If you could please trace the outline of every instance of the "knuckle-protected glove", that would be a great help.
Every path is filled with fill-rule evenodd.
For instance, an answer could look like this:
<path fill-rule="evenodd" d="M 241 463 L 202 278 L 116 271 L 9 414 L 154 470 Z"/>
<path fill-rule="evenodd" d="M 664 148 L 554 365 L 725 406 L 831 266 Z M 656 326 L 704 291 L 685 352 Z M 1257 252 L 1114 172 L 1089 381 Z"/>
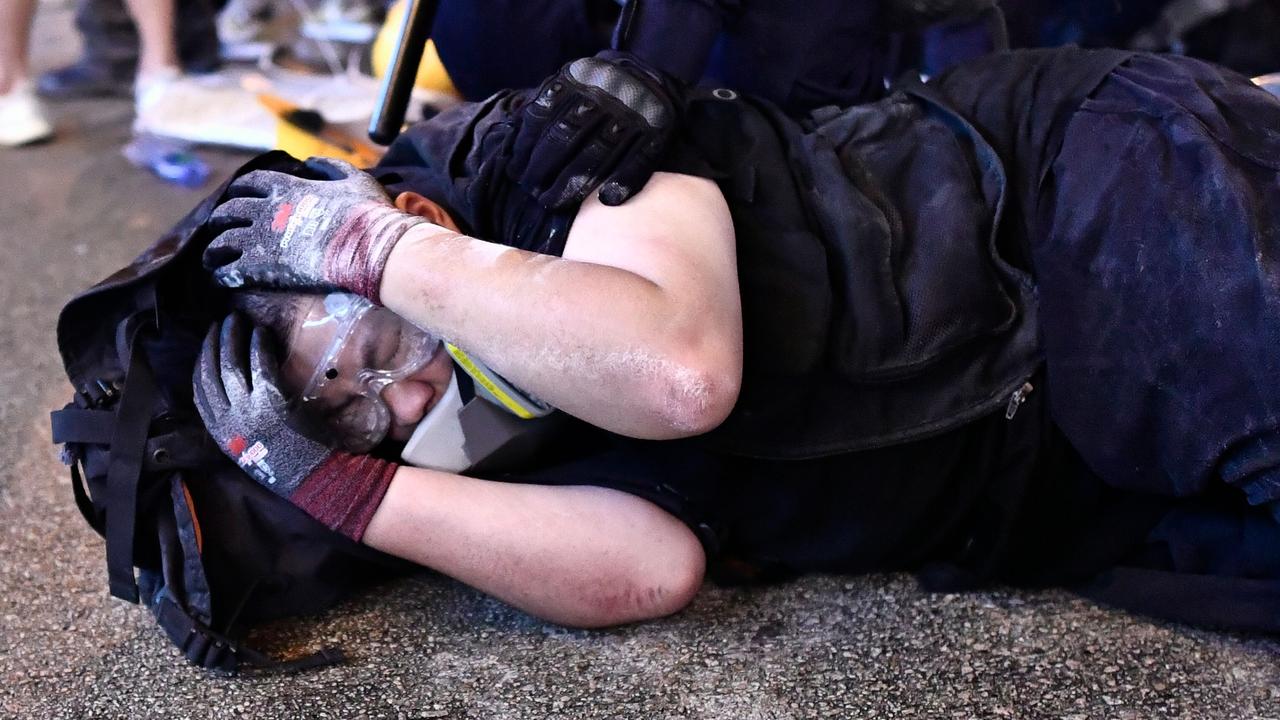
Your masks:
<path fill-rule="evenodd" d="M 679 84 L 626 52 L 606 51 L 595 56 L 574 61 L 546 81 L 522 110 L 507 169 L 508 177 L 549 209 L 561 209 L 584 201 L 593 188 L 600 187 L 600 200 L 608 205 L 619 205 L 639 191 L 653 174 L 679 120 Z"/>
<path fill-rule="evenodd" d="M 378 458 L 335 451 L 295 430 L 289 422 L 286 401 L 280 390 L 277 375 L 279 365 L 264 333 L 236 313 L 209 330 L 196 365 L 193 388 L 196 407 L 208 430 L 220 448 L 254 480 L 334 530 L 358 542 L 387 490 L 398 465 Z"/>
<path fill-rule="evenodd" d="M 395 209 L 377 180 L 344 161 L 313 157 L 305 165 L 327 179 L 313 180 L 275 171 L 257 170 L 240 177 L 227 188 L 230 198 L 221 203 L 210 216 L 210 224 L 225 228 L 205 250 L 204 263 L 219 283 L 227 287 L 264 286 L 297 290 L 325 291 L 339 289 L 358 293 L 378 303 L 381 279 L 390 251 L 409 229 L 427 220 Z"/>

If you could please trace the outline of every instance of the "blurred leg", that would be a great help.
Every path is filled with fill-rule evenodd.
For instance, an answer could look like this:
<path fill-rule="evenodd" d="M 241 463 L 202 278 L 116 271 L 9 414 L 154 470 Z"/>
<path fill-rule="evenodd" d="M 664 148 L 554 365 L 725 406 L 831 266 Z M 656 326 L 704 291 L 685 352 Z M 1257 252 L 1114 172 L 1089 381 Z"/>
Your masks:
<path fill-rule="evenodd" d="M 29 74 L 28 49 L 31 25 L 34 14 L 35 0 L 0 0 L 0 95 L 6 94 L 17 85 L 26 80 Z"/>
<path fill-rule="evenodd" d="M 17 146 L 42 140 L 52 135 L 53 129 L 33 91 L 29 78 L 28 54 L 31 25 L 34 16 L 35 0 L 0 0 L 0 147 Z"/>
<path fill-rule="evenodd" d="M 72 64 L 43 73 L 38 80 L 39 92 L 47 97 L 68 98 L 106 96 L 129 96 L 138 60 L 138 34 L 122 0 L 79 0 L 76 7 L 75 24 L 81 36 L 83 51 L 81 57 Z"/>
<path fill-rule="evenodd" d="M 191 73 L 206 73 L 215 71 L 221 66 L 219 39 L 217 29 L 217 18 L 221 9 L 226 3 L 221 0 L 182 0 L 177 4 L 175 21 L 177 26 L 175 35 L 179 60 L 185 71 Z"/>
<path fill-rule="evenodd" d="M 138 77 L 144 77 L 176 70 L 179 66 L 175 38 L 175 11 L 174 0 L 126 0 L 127 5 L 137 27 L 140 40 L 140 53 L 138 67 Z"/>
<path fill-rule="evenodd" d="M 114 95 L 129 96 L 139 61 L 140 34 L 123 0 L 79 0 L 76 13 L 76 25 L 83 39 L 83 56 L 71 65 L 44 73 L 39 80 L 39 91 L 46 96 L 62 98 Z M 171 19 L 167 22 L 176 41 L 178 60 L 189 72 L 202 73 L 215 71 L 220 66 L 219 47 L 215 24 L 216 13 L 223 3 L 219 0 L 182 0 L 175 4 L 170 3 Z M 155 12 L 141 11 L 140 16 L 154 18 Z"/>

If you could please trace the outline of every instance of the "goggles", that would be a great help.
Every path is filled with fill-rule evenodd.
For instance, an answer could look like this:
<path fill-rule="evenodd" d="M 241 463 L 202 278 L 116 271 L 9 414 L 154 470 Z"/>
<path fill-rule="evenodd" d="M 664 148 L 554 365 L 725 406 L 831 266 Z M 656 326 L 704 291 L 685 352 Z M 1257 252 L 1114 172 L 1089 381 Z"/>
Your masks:
<path fill-rule="evenodd" d="M 392 414 L 381 394 L 387 386 L 410 377 L 427 366 L 441 349 L 441 340 L 404 320 L 398 315 L 359 296 L 343 293 L 332 293 L 325 296 L 321 305 L 313 309 L 295 331 L 284 365 L 300 368 L 299 376 L 308 378 L 293 401 L 297 408 L 320 420 L 338 443 L 350 453 L 368 452 L 386 438 L 391 428 Z"/>

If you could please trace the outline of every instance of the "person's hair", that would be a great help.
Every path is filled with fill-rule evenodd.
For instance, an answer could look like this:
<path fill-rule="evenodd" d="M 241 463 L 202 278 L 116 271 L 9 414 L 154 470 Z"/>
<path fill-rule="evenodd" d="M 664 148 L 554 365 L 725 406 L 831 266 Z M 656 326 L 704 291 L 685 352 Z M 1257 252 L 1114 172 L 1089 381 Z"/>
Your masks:
<path fill-rule="evenodd" d="M 254 325 L 270 332 L 279 351 L 286 351 L 291 340 L 291 335 L 299 322 L 305 301 L 314 296 L 304 293 L 263 290 L 240 290 L 232 293 L 232 304 L 235 309 L 245 314 Z"/>

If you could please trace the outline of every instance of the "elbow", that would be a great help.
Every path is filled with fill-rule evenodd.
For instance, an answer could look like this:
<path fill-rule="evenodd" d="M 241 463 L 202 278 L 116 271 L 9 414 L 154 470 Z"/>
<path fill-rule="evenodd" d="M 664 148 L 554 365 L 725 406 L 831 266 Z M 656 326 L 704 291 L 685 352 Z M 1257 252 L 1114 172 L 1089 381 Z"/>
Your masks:
<path fill-rule="evenodd" d="M 689 605 L 702 587 L 705 574 L 705 553 L 697 540 L 687 528 L 688 538 L 675 551 L 662 554 L 661 562 L 648 563 L 648 569 L 636 569 L 622 576 L 615 576 L 597 591 L 583 596 L 584 604 L 572 617 L 562 619 L 564 624 L 587 629 L 610 627 L 656 619 L 675 614 Z"/>
<path fill-rule="evenodd" d="M 742 382 L 741 349 L 737 347 L 725 351 L 699 352 L 688 358 L 669 363 L 670 370 L 657 384 L 653 410 L 665 432 L 663 436 L 654 439 L 676 439 L 704 434 L 718 427 L 729 415 L 737 404 Z"/>

